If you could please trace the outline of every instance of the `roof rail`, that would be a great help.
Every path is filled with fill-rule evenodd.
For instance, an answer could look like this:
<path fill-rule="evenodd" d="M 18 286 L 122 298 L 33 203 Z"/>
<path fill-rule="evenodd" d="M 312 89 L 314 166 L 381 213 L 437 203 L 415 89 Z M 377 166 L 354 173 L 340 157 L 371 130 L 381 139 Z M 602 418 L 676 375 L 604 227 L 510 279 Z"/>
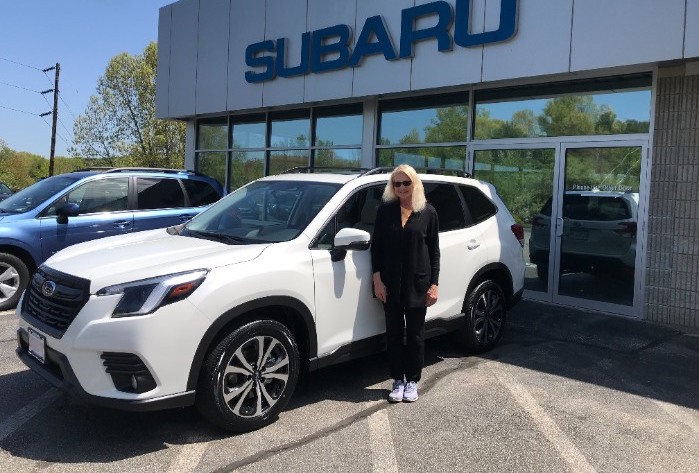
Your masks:
<path fill-rule="evenodd" d="M 429 174 L 452 175 L 456 175 L 457 177 L 470 178 L 471 176 L 470 174 L 462 170 L 457 169 L 435 168 L 413 168 L 419 173 Z M 394 170 L 396 166 L 390 167 L 378 167 L 368 170 L 362 174 L 362 176 L 380 174 L 390 173 Z"/>
<path fill-rule="evenodd" d="M 307 166 L 305 167 L 297 167 L 291 168 L 282 172 L 281 174 L 298 173 L 305 173 L 326 172 L 324 173 L 334 172 L 342 174 L 350 174 L 363 173 L 369 170 L 366 168 L 350 168 L 335 166 Z"/>
<path fill-rule="evenodd" d="M 196 175 L 204 175 L 195 171 L 183 169 L 160 168 L 142 167 L 119 167 L 115 168 L 110 168 L 104 172 L 110 173 L 125 172 L 150 172 L 173 173 L 184 173 Z"/>

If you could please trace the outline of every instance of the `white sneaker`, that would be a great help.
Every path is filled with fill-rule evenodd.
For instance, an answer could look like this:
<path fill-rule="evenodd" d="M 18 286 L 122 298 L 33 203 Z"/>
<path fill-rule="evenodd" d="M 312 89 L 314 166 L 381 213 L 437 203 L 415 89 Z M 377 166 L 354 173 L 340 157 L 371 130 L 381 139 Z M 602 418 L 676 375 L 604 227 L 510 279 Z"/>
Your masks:
<path fill-rule="evenodd" d="M 411 381 L 405 385 L 403 393 L 403 401 L 408 402 L 415 402 L 418 398 L 418 391 L 417 382 Z"/>
<path fill-rule="evenodd" d="M 388 402 L 401 402 L 404 398 L 404 393 L 405 385 L 402 380 L 395 380 L 393 384 L 392 390 L 388 397 Z"/>

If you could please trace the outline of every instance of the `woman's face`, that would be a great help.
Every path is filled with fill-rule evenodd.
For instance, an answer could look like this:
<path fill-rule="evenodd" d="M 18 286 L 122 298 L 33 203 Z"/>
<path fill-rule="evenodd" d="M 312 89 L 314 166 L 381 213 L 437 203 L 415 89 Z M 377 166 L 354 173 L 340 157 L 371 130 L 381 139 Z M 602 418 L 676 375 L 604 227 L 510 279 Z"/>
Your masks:
<path fill-rule="evenodd" d="M 405 173 L 401 172 L 398 172 L 392 176 L 392 183 L 394 192 L 401 201 L 405 201 L 411 199 L 413 190 L 413 185 L 409 177 Z M 407 186 L 404 184 L 408 183 Z"/>

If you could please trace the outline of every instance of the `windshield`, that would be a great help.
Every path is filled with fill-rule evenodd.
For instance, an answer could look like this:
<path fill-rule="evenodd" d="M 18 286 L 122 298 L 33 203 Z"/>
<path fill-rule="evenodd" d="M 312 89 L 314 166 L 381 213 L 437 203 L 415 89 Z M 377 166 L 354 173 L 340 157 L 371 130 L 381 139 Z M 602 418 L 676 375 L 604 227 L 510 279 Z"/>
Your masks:
<path fill-rule="evenodd" d="M 22 213 L 32 210 L 45 201 L 69 186 L 82 177 L 75 175 L 59 175 L 48 178 L 42 180 L 12 195 L 0 203 L 0 212 L 11 213 Z"/>
<path fill-rule="evenodd" d="M 277 242 L 292 240 L 298 236 L 341 186 L 336 184 L 301 181 L 256 181 L 237 190 L 205 211 L 186 225 L 182 234 L 188 236 L 211 239 L 233 244 L 250 243 Z"/>
<path fill-rule="evenodd" d="M 11 191 L 5 184 L 1 183 L 0 184 L 0 193 L 11 193 Z"/>

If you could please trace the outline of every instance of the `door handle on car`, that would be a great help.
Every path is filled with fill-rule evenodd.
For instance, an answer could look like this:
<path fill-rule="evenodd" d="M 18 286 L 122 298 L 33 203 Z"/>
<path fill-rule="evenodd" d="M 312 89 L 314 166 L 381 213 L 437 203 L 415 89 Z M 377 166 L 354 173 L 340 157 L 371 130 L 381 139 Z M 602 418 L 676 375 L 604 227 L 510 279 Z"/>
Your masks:
<path fill-rule="evenodd" d="M 131 225 L 131 223 L 130 221 L 122 220 L 121 221 L 117 221 L 113 223 L 113 226 L 119 228 L 125 228 Z"/>
<path fill-rule="evenodd" d="M 478 241 L 474 239 L 474 240 L 469 241 L 467 245 L 468 249 L 472 250 L 477 248 L 479 247 L 481 243 Z"/>
<path fill-rule="evenodd" d="M 555 220 L 557 221 L 556 230 L 556 237 L 561 237 L 563 233 L 563 225 L 564 221 L 563 218 L 559 217 Z"/>

